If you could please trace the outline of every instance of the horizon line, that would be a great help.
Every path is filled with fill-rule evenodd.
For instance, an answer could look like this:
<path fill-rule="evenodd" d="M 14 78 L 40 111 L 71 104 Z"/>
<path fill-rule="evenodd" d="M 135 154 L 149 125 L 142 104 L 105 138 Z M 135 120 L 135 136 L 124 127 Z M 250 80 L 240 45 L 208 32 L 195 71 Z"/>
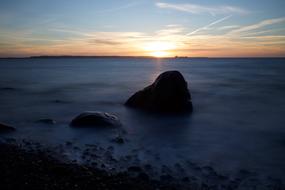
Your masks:
<path fill-rule="evenodd" d="M 191 59 L 220 59 L 222 58 L 227 59 L 225 58 L 232 59 L 243 59 L 250 58 L 255 59 L 253 58 L 258 58 L 262 59 L 263 58 L 270 59 L 277 58 L 285 58 L 285 56 L 254 56 L 236 57 L 232 56 L 220 57 L 207 57 L 199 56 L 195 57 L 191 56 L 168 56 L 164 57 L 146 56 L 129 56 L 109 55 L 40 55 L 38 56 L 31 56 L 7 57 L 0 57 L 0 59 L 30 59 L 49 58 L 143 58 L 162 59 L 181 59 L 186 58 Z"/>

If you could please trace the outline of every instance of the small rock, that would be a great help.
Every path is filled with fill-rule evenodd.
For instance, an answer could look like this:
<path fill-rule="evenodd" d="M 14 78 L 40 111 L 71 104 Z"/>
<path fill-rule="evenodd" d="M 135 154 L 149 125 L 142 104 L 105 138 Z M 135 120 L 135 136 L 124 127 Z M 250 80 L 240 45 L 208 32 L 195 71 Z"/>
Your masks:
<path fill-rule="evenodd" d="M 17 130 L 15 128 L 6 124 L 0 123 L 0 132 L 2 133 L 7 132 L 11 132 Z"/>
<path fill-rule="evenodd" d="M 160 176 L 160 180 L 164 181 L 168 181 L 168 182 L 173 180 L 174 179 L 173 176 L 172 176 L 168 174 L 165 174 Z"/>
<path fill-rule="evenodd" d="M 121 126 L 120 120 L 114 115 L 107 113 L 96 111 L 92 111 L 94 112 L 85 112 L 79 115 L 75 118 L 74 118 L 70 124 L 70 126 L 77 127 L 114 127 Z"/>
<path fill-rule="evenodd" d="M 15 88 L 11 87 L 2 87 L 4 88 L 0 88 L 1 90 L 5 90 L 10 91 L 17 90 Z"/>
<path fill-rule="evenodd" d="M 40 119 L 36 121 L 39 123 L 50 124 L 54 125 L 52 124 L 56 124 L 56 121 L 52 119 L 48 118 L 44 118 L 46 119 Z"/>
<path fill-rule="evenodd" d="M 189 177 L 185 177 L 181 179 L 183 180 L 181 181 L 185 182 L 189 182 L 190 181 Z"/>
<path fill-rule="evenodd" d="M 153 169 L 152 165 L 148 164 L 144 165 L 144 168 L 147 170 L 152 170 Z"/>
<path fill-rule="evenodd" d="M 115 137 L 112 141 L 118 144 L 122 144 L 126 141 L 122 138 L 124 137 L 118 136 L 116 137 Z"/>
<path fill-rule="evenodd" d="M 128 169 L 129 172 L 140 172 L 143 170 L 138 166 L 130 166 Z"/>
<path fill-rule="evenodd" d="M 138 176 L 138 178 L 143 180 L 148 181 L 150 179 L 148 175 L 146 173 L 142 172 L 140 172 Z"/>
<path fill-rule="evenodd" d="M 68 103 L 68 101 L 60 100 L 57 99 L 52 101 L 53 103 L 64 104 Z"/>
<path fill-rule="evenodd" d="M 72 145 L 72 142 L 71 141 L 67 141 L 66 140 L 65 145 L 70 146 Z"/>

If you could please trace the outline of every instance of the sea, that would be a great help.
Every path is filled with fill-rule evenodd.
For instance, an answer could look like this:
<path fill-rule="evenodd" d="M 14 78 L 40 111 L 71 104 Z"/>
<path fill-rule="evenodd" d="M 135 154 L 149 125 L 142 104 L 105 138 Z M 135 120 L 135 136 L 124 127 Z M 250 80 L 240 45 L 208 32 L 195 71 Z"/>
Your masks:
<path fill-rule="evenodd" d="M 16 127 L 15 133 L 1 134 L 0 138 L 13 138 L 17 141 L 28 140 L 52 147 L 62 146 L 61 151 L 69 158 L 84 162 L 78 152 L 85 150 L 87 146 L 95 145 L 107 150 L 118 160 L 121 158 L 130 159 L 132 164 L 152 165 L 158 168 L 162 167 L 162 173 L 168 169 L 188 172 L 186 164 L 195 165 L 193 171 L 201 174 L 204 166 L 208 170 L 213 170 L 226 176 L 250 175 L 256 178 L 265 178 L 269 180 L 279 180 L 278 184 L 285 181 L 285 58 L 166 58 L 114 57 L 104 58 L 96 57 L 42 58 L 0 59 L 0 122 Z M 125 101 L 134 93 L 151 84 L 161 72 L 178 69 L 188 82 L 188 87 L 192 97 L 193 113 L 188 115 L 160 115 L 149 113 L 124 106 Z M 121 129 L 73 128 L 68 125 L 72 119 L 84 111 L 99 111 L 106 112 L 116 115 L 122 123 Z M 125 139 L 123 144 L 115 143 L 112 139 L 119 135 Z M 40 119 L 52 119 L 57 122 L 53 124 L 40 123 Z M 63 148 L 69 144 L 78 147 L 72 150 Z"/>

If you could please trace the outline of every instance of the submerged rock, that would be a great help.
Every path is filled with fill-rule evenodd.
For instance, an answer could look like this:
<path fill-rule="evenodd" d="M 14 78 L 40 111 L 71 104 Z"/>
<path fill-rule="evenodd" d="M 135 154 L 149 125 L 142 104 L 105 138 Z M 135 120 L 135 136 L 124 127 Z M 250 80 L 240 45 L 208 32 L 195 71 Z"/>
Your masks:
<path fill-rule="evenodd" d="M 113 139 L 111 140 L 114 142 L 118 144 L 124 144 L 125 141 L 123 137 L 119 135 L 117 136 Z"/>
<path fill-rule="evenodd" d="M 48 124 L 54 125 L 52 124 L 56 124 L 56 121 L 52 119 L 46 118 L 44 119 L 40 119 L 35 122 L 39 123 Z"/>
<path fill-rule="evenodd" d="M 57 100 L 50 101 L 53 103 L 63 104 L 70 103 L 68 101 L 56 99 Z"/>
<path fill-rule="evenodd" d="M 85 112 L 79 115 L 75 118 L 74 118 L 70 124 L 71 126 L 78 127 L 114 127 L 121 126 L 121 123 L 119 119 L 114 115 L 108 113 L 95 111 L 97 112 Z"/>
<path fill-rule="evenodd" d="M 10 91 L 17 90 L 15 88 L 11 87 L 2 87 L 4 88 L 0 88 L 0 90 L 3 90 Z"/>
<path fill-rule="evenodd" d="M 193 108 L 192 107 L 191 96 L 187 86 L 187 83 L 184 78 L 182 74 L 178 71 L 168 71 L 159 75 L 153 84 L 137 92 L 133 95 L 126 101 L 125 105 L 130 107 L 139 108 L 150 111 L 162 112 L 175 113 L 187 112 L 191 112 Z"/>
<path fill-rule="evenodd" d="M 16 129 L 14 127 L 1 123 L 0 124 L 0 133 L 9 132 L 15 131 Z"/>

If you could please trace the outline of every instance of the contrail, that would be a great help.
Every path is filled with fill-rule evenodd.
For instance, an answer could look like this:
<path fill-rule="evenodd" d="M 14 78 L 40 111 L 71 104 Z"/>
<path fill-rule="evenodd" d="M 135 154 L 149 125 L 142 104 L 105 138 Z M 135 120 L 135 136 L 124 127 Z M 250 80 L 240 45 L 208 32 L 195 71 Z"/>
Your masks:
<path fill-rule="evenodd" d="M 233 16 L 231 15 L 229 15 L 225 17 L 215 21 L 203 27 L 197 29 L 185 35 L 188 36 L 192 35 L 200 31 L 205 30 L 212 26 L 222 22 L 230 18 L 231 17 Z"/>

